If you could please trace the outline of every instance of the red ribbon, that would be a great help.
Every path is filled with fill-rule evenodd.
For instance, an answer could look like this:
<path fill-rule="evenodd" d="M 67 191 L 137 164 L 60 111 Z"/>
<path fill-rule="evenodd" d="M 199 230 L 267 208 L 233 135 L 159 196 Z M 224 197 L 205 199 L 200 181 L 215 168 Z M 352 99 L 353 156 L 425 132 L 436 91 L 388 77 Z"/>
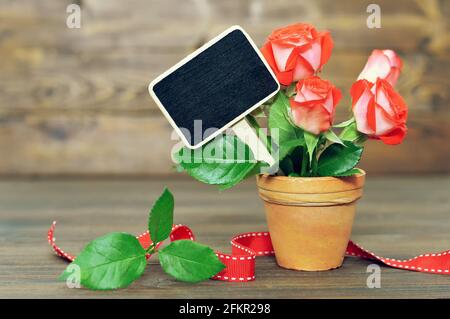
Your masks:
<path fill-rule="evenodd" d="M 232 238 L 231 242 L 232 250 L 232 254 L 226 254 L 219 252 L 216 253 L 220 260 L 225 264 L 226 268 L 211 279 L 215 280 L 247 282 L 255 279 L 255 260 L 257 256 L 273 256 L 274 254 L 269 232 L 251 232 L 238 235 Z M 445 251 L 440 253 L 426 254 L 420 255 L 407 260 L 400 260 L 381 257 L 367 250 L 355 243 L 349 241 L 346 252 L 346 256 L 353 256 L 376 261 L 390 267 L 407 270 L 437 274 L 443 274 L 450 275 L 450 251 Z M 169 240 L 173 241 L 183 239 L 192 240 L 196 239 L 190 228 L 184 225 L 173 225 Z M 67 253 L 57 246 L 55 241 L 54 234 L 56 223 L 54 221 L 48 232 L 48 241 L 56 254 L 66 260 L 73 261 L 76 257 Z M 137 238 L 143 247 L 148 248 L 151 243 L 149 232 L 141 233 Z M 150 258 L 149 254 L 146 258 Z"/>

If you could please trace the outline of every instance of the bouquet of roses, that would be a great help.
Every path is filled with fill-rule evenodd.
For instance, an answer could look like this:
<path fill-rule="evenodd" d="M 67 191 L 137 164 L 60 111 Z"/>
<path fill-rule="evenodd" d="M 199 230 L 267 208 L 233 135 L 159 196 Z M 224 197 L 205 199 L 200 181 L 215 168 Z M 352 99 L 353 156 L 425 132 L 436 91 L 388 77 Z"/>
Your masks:
<path fill-rule="evenodd" d="M 380 140 L 386 144 L 394 145 L 402 142 L 406 133 L 407 107 L 403 99 L 394 89 L 402 67 L 402 62 L 393 50 L 374 50 L 356 81 L 350 89 L 352 115 L 350 119 L 338 124 L 334 124 L 335 110 L 343 93 L 329 81 L 318 76 L 323 67 L 329 61 L 333 47 L 333 42 L 329 31 L 318 32 L 311 24 L 297 23 L 274 31 L 268 38 L 261 51 L 282 86 L 278 94 L 261 108 L 258 114 L 251 114 L 247 118 L 256 130 L 260 128 L 257 118 L 262 114 L 268 117 L 268 136 L 260 136 L 269 148 L 275 142 L 278 148 L 278 160 L 279 168 L 276 174 L 294 177 L 338 176 L 352 176 L 360 171 L 356 168 L 363 150 L 363 144 L 368 138 Z M 223 189 L 231 187 L 250 176 L 258 174 L 265 163 L 259 162 L 250 157 L 245 160 L 236 160 L 236 152 L 243 149 L 248 153 L 252 153 L 247 146 L 234 136 L 223 135 L 202 147 L 200 161 L 198 153 L 184 147 L 173 155 L 179 168 L 201 182 L 217 185 Z M 231 147 L 235 152 L 210 152 L 209 149 L 226 148 Z M 269 137 L 277 129 L 277 137 L 276 141 Z"/>

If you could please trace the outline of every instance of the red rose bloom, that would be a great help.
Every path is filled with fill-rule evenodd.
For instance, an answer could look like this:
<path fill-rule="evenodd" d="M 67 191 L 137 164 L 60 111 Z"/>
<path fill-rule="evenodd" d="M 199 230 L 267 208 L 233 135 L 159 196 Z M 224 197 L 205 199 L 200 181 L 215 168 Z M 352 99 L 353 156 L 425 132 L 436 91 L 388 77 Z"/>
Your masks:
<path fill-rule="evenodd" d="M 273 31 L 261 51 L 276 75 L 281 84 L 287 86 L 294 82 L 307 77 L 313 75 L 320 70 L 330 57 L 333 46 L 333 42 L 328 31 L 318 32 L 311 24 L 298 23 Z"/>

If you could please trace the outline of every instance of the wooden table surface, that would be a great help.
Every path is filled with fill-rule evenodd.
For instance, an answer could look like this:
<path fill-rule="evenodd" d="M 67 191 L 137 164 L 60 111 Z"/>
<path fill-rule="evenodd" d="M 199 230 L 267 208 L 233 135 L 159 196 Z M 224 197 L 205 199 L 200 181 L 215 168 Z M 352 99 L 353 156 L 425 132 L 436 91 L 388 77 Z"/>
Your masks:
<path fill-rule="evenodd" d="M 102 298 L 106 297 L 119 298 L 239 298 L 387 298 L 450 297 L 450 276 L 426 274 L 381 267 L 381 288 L 367 289 L 367 267 L 371 262 L 348 257 L 340 269 L 324 272 L 300 272 L 284 270 L 277 266 L 273 257 L 262 257 L 257 260 L 256 281 L 247 283 L 230 283 L 211 280 L 195 285 L 178 282 L 164 274 L 156 261 L 152 260 L 143 277 L 126 289 L 107 292 L 97 292 L 84 289 L 70 289 L 55 279 L 67 265 L 52 253 L 46 239 L 47 230 L 53 220 L 59 221 L 56 233 L 57 242 L 69 252 L 77 253 L 91 239 L 111 231 L 124 231 L 136 234 L 146 229 L 148 208 L 166 184 L 176 197 L 175 222 L 188 224 L 196 234 L 199 241 L 225 251 L 229 251 L 229 239 L 236 233 L 266 229 L 262 204 L 257 195 L 253 180 L 223 193 L 191 180 L 156 179 L 150 180 L 106 180 L 0 181 L 0 297 L 49 298 Z M 363 198 L 359 203 L 352 239 L 367 248 L 383 256 L 402 259 L 426 252 L 437 252 L 450 249 L 450 177 L 423 177 L 377 178 L 369 176 Z"/>

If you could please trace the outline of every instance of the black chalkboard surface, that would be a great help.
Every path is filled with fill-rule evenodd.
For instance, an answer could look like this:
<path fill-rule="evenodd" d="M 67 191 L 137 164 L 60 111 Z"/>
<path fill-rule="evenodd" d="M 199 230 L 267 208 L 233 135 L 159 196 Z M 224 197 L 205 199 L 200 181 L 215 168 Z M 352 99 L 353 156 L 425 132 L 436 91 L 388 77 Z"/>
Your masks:
<path fill-rule="evenodd" d="M 150 93 L 172 125 L 188 147 L 195 148 L 202 145 L 216 136 L 225 129 L 233 125 L 276 93 L 279 88 L 278 82 L 257 48 L 242 28 L 236 26 L 229 29 L 190 55 L 152 82 L 149 87 Z M 217 129 L 214 133 L 211 128 Z"/>

